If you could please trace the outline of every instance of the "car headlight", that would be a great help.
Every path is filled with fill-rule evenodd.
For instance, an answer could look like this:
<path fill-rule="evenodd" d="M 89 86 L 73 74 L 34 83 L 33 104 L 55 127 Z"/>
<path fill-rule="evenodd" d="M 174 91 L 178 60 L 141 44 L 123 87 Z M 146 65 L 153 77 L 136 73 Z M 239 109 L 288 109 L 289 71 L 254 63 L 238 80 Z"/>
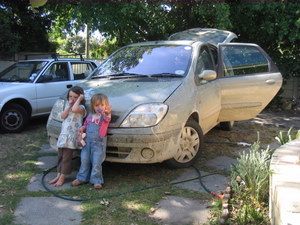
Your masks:
<path fill-rule="evenodd" d="M 153 126 L 159 123 L 167 113 L 168 107 L 166 104 L 160 103 L 150 103 L 148 104 L 144 104 L 137 107 L 128 115 L 121 125 L 121 127 L 146 127 Z"/>
<path fill-rule="evenodd" d="M 52 108 L 50 116 L 52 119 L 62 121 L 61 117 L 61 113 L 62 113 L 64 109 L 65 101 L 64 99 L 58 99 L 54 104 Z"/>

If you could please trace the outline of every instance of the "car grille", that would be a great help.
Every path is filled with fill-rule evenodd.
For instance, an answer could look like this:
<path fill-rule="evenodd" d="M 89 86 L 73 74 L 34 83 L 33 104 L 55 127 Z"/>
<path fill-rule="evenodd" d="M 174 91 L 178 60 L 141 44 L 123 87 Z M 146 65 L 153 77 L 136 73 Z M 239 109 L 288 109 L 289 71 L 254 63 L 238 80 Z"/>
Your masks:
<path fill-rule="evenodd" d="M 108 157 L 124 159 L 129 155 L 132 149 L 131 148 L 121 147 L 112 147 L 108 146 L 106 150 L 106 156 Z"/>

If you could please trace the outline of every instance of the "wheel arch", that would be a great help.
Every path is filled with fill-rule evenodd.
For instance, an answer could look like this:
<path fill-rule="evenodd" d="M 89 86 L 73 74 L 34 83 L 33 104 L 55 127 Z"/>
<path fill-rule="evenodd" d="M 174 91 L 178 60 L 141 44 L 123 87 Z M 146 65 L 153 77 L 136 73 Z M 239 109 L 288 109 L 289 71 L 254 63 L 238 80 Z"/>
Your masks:
<path fill-rule="evenodd" d="M 189 117 L 187 121 L 192 120 L 193 120 L 198 123 L 200 127 L 201 127 L 199 123 L 199 114 L 197 112 L 193 112 Z"/>
<path fill-rule="evenodd" d="M 21 106 L 25 109 L 27 113 L 29 118 L 31 117 L 32 111 L 32 107 L 30 103 L 25 99 L 21 98 L 14 98 L 16 99 L 12 99 L 8 101 L 4 104 L 2 108 L 4 108 L 11 104 L 17 104 Z"/>

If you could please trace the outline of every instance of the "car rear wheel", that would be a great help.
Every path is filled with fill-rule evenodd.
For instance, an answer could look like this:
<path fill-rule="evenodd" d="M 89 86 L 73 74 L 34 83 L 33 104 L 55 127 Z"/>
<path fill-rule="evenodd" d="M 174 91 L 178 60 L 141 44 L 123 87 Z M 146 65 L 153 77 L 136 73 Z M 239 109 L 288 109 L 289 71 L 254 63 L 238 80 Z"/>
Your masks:
<path fill-rule="evenodd" d="M 28 115 L 25 109 L 21 106 L 17 104 L 10 104 L 3 109 L 0 115 L 0 129 L 5 132 L 8 133 L 16 133 L 21 132 L 24 128 L 28 121 Z"/>
<path fill-rule="evenodd" d="M 199 157 L 201 152 L 199 151 L 202 147 L 203 143 L 204 140 L 202 131 L 200 127 L 196 121 L 192 120 L 188 120 L 183 129 L 182 130 L 180 137 L 180 143 L 178 147 L 176 155 L 171 159 L 166 161 L 167 165 L 173 168 L 182 168 L 191 166 Z"/>

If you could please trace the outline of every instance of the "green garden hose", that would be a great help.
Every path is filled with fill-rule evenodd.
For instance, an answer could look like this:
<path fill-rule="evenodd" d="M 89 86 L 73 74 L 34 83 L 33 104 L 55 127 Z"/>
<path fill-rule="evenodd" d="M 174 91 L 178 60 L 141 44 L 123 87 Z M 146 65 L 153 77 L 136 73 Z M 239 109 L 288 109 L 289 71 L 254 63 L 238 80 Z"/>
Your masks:
<path fill-rule="evenodd" d="M 194 180 L 199 179 L 201 185 L 204 189 L 204 190 L 215 197 L 216 195 L 215 192 L 211 192 L 203 183 L 201 179 L 208 176 L 213 175 L 218 173 L 213 173 L 201 176 L 199 169 L 193 166 L 193 167 L 197 172 L 199 176 L 194 178 L 184 180 L 180 181 L 154 185 L 140 188 L 124 192 L 112 194 L 109 194 L 95 197 L 87 198 L 74 198 L 60 195 L 54 191 L 49 189 L 45 184 L 45 176 L 57 167 L 55 166 L 43 172 L 42 180 L 42 184 L 45 189 L 46 190 L 50 193 L 56 197 L 66 200 L 73 201 L 85 201 L 101 199 L 115 197 L 127 194 L 141 191 L 149 189 L 156 188 L 166 185 L 170 184 L 173 185 L 188 182 Z M 220 197 L 220 195 L 219 195 L 216 197 Z"/>

